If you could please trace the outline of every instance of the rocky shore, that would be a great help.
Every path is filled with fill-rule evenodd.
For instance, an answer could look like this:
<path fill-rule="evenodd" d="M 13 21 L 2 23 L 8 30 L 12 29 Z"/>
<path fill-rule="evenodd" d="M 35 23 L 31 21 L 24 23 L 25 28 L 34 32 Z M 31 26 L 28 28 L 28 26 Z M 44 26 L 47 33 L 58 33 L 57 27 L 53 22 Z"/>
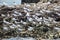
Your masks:
<path fill-rule="evenodd" d="M 35 3 L 37 4 L 33 3 L 28 4 L 26 3 L 21 5 L 15 6 L 4 6 L 6 5 L 0 6 L 0 38 L 5 38 L 16 37 L 18 35 L 21 37 L 32 37 L 38 39 L 36 40 L 45 39 L 55 39 L 60 38 L 60 3 L 53 3 L 53 4 L 49 2 L 45 3 L 39 2 L 40 3 Z"/>

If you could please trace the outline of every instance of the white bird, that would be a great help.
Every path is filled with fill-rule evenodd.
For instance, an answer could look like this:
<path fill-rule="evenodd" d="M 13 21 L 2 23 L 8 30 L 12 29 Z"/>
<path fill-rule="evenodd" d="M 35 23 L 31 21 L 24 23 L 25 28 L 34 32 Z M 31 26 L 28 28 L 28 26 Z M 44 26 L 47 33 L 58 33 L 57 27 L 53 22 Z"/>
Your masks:
<path fill-rule="evenodd" d="M 48 2 L 47 3 L 43 3 L 43 5 L 50 5 L 52 3 Z"/>
<path fill-rule="evenodd" d="M 26 16 L 30 16 L 31 15 L 27 12 Z"/>
<path fill-rule="evenodd" d="M 41 19 L 43 18 L 40 18 L 36 19 L 38 22 L 43 20 Z"/>
<path fill-rule="evenodd" d="M 35 13 L 35 15 L 40 16 L 38 15 L 42 15 L 39 13 Z"/>
<path fill-rule="evenodd" d="M 32 23 L 35 24 L 37 23 L 33 21 Z"/>
<path fill-rule="evenodd" d="M 11 24 L 10 23 L 4 20 L 3 22 L 7 24 Z"/>
<path fill-rule="evenodd" d="M 47 10 L 43 10 L 44 12 L 51 13 L 53 11 Z"/>
<path fill-rule="evenodd" d="M 19 15 L 13 14 L 11 15 L 15 16 L 17 16 Z"/>
<path fill-rule="evenodd" d="M 54 8 L 55 11 L 59 11 L 60 9 Z"/>
<path fill-rule="evenodd" d="M 42 22 L 39 22 L 39 24 L 42 24 Z"/>
<path fill-rule="evenodd" d="M 54 29 L 58 31 L 59 32 L 60 32 L 60 28 L 58 27 L 54 27 Z"/>
<path fill-rule="evenodd" d="M 17 27 L 15 24 L 13 24 L 10 26 L 9 27 L 13 29 Z"/>
<path fill-rule="evenodd" d="M 33 6 L 34 7 L 36 7 L 35 3 Z"/>
<path fill-rule="evenodd" d="M 24 30 L 20 28 L 18 28 L 18 32 L 19 30 L 20 32 Z"/>
<path fill-rule="evenodd" d="M 14 19 L 14 21 L 18 19 L 14 18 L 12 18 L 13 21 Z"/>
<path fill-rule="evenodd" d="M 8 30 L 8 27 L 3 27 L 3 30 Z"/>
<path fill-rule="evenodd" d="M 28 23 L 27 22 L 23 22 L 24 25 Z"/>
<path fill-rule="evenodd" d="M 36 21 L 38 18 L 37 16 L 34 17 Z"/>
<path fill-rule="evenodd" d="M 56 12 L 56 14 L 60 16 L 60 13 Z"/>
<path fill-rule="evenodd" d="M 28 30 L 31 31 L 33 30 L 33 27 L 29 27 Z"/>
<path fill-rule="evenodd" d="M 22 13 L 19 13 L 19 16 L 22 16 Z"/>
<path fill-rule="evenodd" d="M 20 22 L 15 21 L 16 24 L 19 24 Z"/>
<path fill-rule="evenodd" d="M 22 19 L 20 22 L 23 23 Z"/>
<path fill-rule="evenodd" d="M 13 12 L 16 14 L 18 14 L 18 12 L 16 11 Z"/>
<path fill-rule="evenodd" d="M 47 2 L 47 4 L 52 4 L 49 2 Z"/>
<path fill-rule="evenodd" d="M 8 17 L 11 15 L 7 14 Z"/>
<path fill-rule="evenodd" d="M 29 10 L 29 12 L 33 10 L 29 9 L 27 9 L 28 12 Z"/>
<path fill-rule="evenodd" d="M 40 20 L 41 22 L 42 18 L 42 17 L 36 19 L 38 20 L 36 21 Z"/>
<path fill-rule="evenodd" d="M 40 9 L 40 13 L 44 14 L 45 13 L 41 10 Z"/>
<path fill-rule="evenodd" d="M 6 15 L 2 14 L 1 13 L 2 17 L 6 17 L 4 16 Z"/>
<path fill-rule="evenodd" d="M 25 7 L 22 9 L 27 10 L 27 8 Z"/>
<path fill-rule="evenodd" d="M 21 20 L 20 22 L 23 24 L 27 24 L 28 23 Z"/>
<path fill-rule="evenodd" d="M 60 12 L 58 15 L 60 16 Z"/>
<path fill-rule="evenodd" d="M 20 27 L 22 26 L 18 24 L 17 26 Z"/>
<path fill-rule="evenodd" d="M 14 29 L 16 27 L 10 26 L 8 26 L 12 29 Z"/>
<path fill-rule="evenodd" d="M 30 4 L 26 4 L 26 7 L 30 7 Z"/>
<path fill-rule="evenodd" d="M 24 12 L 27 12 L 27 10 L 24 10 Z"/>
<path fill-rule="evenodd" d="M 60 6 L 55 6 L 55 8 L 60 9 Z"/>
<path fill-rule="evenodd" d="M 16 25 L 14 24 L 11 26 L 16 27 Z"/>
<path fill-rule="evenodd" d="M 30 21 L 33 21 L 33 19 L 29 17 L 26 18 Z"/>

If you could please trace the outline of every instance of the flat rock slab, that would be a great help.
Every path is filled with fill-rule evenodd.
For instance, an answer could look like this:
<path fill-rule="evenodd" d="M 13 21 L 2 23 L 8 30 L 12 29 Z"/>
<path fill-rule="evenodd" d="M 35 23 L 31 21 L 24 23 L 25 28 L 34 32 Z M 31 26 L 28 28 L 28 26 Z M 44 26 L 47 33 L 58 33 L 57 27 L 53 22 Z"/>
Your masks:
<path fill-rule="evenodd" d="M 9 39 L 1 39 L 4 40 L 37 40 L 33 38 L 18 38 L 20 39 L 15 38 L 11 38 Z M 60 40 L 60 39 L 40 39 L 43 40 Z"/>
<path fill-rule="evenodd" d="M 4 39 L 1 40 L 36 40 L 34 38 L 26 37 L 28 38 L 17 37 L 16 38 Z"/>

